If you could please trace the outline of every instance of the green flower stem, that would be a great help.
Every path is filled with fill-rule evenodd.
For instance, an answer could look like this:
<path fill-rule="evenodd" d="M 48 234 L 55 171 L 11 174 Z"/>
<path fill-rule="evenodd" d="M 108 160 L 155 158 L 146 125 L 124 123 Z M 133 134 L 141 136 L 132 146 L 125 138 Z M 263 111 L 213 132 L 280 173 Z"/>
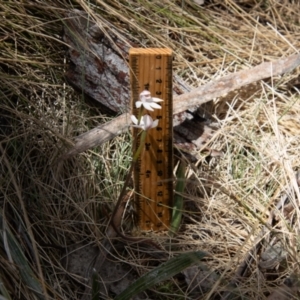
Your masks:
<path fill-rule="evenodd" d="M 126 190 L 129 184 L 133 170 L 134 167 L 144 147 L 145 143 L 146 135 L 147 135 L 147 131 L 142 131 L 141 133 L 140 144 L 136 152 L 133 156 L 133 159 L 128 173 L 124 184 L 113 211 L 111 216 L 110 223 L 112 225 L 116 232 L 119 232 L 114 223 L 113 220 L 116 213 L 126 193 Z"/>
<path fill-rule="evenodd" d="M 138 119 L 137 117 L 138 121 L 138 125 L 140 123 L 143 113 L 144 109 L 143 106 L 141 106 L 138 114 Z"/>
<path fill-rule="evenodd" d="M 146 135 L 147 135 L 147 131 L 142 131 L 141 133 L 140 144 L 136 152 L 133 157 L 133 163 L 137 161 L 144 147 L 145 143 Z"/>
<path fill-rule="evenodd" d="M 179 164 L 176 176 L 177 178 L 177 182 L 175 190 L 175 194 L 174 198 L 172 214 L 170 230 L 170 235 L 173 236 L 176 234 L 180 226 L 182 217 L 183 209 L 183 204 L 184 202 L 182 194 L 184 192 L 185 186 L 185 181 L 186 163 L 182 159 Z"/>

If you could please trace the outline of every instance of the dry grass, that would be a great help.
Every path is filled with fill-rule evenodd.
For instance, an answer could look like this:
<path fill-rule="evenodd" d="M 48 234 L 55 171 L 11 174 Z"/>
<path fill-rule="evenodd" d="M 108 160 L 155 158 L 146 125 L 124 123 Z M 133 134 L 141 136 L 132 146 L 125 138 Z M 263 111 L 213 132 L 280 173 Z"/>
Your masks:
<path fill-rule="evenodd" d="M 175 50 L 174 71 L 195 87 L 234 71 L 253 66 L 261 62 L 291 55 L 299 49 L 300 6 L 297 1 L 256 0 L 240 1 L 223 0 L 207 1 L 203 7 L 197 6 L 193 0 L 117 1 L 97 1 L 93 4 L 82 1 L 73 2 L 42 1 L 1 2 L 0 49 L 0 92 L 1 178 L 0 201 L 1 205 L 0 290 L 1 299 L 45 299 L 32 291 L 12 258 L 14 254 L 8 236 L 12 236 L 20 246 L 43 291 L 47 291 L 48 299 L 77 299 L 82 288 L 64 268 L 61 258 L 65 256 L 67 246 L 77 243 L 98 244 L 102 239 L 108 220 L 107 216 L 118 196 L 129 165 L 130 143 L 128 136 L 119 137 L 103 146 L 80 155 L 62 164 L 57 159 L 68 149 L 73 137 L 94 127 L 109 118 L 101 113 L 95 104 L 88 103 L 65 83 L 63 75 L 67 67 L 65 49 L 61 36 L 65 12 L 73 8 L 85 10 L 92 15 L 98 13 L 132 38 L 134 42 L 144 47 L 169 47 Z M 295 174 L 299 168 L 300 106 L 296 71 L 278 78 L 273 78 L 209 103 L 206 107 L 222 126 L 209 145 L 224 152 L 224 157 L 208 164 L 204 159 L 196 166 L 191 166 L 185 194 L 186 202 L 183 225 L 175 240 L 181 250 L 204 250 L 213 256 L 206 264 L 219 280 L 212 282 L 201 295 L 201 299 L 220 299 L 220 295 L 234 278 L 236 270 L 261 235 L 262 219 L 266 220 L 282 196 L 286 194 L 294 208 L 287 217 L 281 210 L 269 236 L 265 231 L 266 245 L 275 237 L 283 243 L 281 249 L 287 252 L 282 261 L 269 269 L 258 267 L 263 249 L 253 255 L 253 260 L 246 275 L 234 290 L 238 299 L 266 299 L 270 292 L 287 277 L 299 275 L 299 206 L 300 196 Z M 150 297 L 161 299 L 199 299 L 199 291 L 195 294 L 178 278 L 149 292 Z M 119 256 L 143 273 L 137 252 L 129 248 Z M 250 208 L 254 215 L 244 208 Z"/>

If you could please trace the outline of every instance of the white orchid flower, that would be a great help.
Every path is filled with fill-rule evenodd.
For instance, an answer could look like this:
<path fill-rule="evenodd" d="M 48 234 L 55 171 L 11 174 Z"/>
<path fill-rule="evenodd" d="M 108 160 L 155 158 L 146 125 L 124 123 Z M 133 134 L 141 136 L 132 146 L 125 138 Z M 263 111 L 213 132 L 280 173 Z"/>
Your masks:
<path fill-rule="evenodd" d="M 149 129 L 154 128 L 158 125 L 159 120 L 158 119 L 154 121 L 153 120 L 151 116 L 147 115 L 142 116 L 140 121 L 138 124 L 138 119 L 133 115 L 131 115 L 131 118 L 132 122 L 136 125 L 132 125 L 133 127 L 140 128 L 145 131 Z"/>
<path fill-rule="evenodd" d="M 135 103 L 136 107 L 139 108 L 142 106 L 147 110 L 152 111 L 155 109 L 161 109 L 161 106 L 158 104 L 156 103 L 164 101 L 163 100 L 158 98 L 152 97 L 151 98 L 151 94 L 148 90 L 144 90 L 144 91 L 140 93 L 140 100 Z"/>

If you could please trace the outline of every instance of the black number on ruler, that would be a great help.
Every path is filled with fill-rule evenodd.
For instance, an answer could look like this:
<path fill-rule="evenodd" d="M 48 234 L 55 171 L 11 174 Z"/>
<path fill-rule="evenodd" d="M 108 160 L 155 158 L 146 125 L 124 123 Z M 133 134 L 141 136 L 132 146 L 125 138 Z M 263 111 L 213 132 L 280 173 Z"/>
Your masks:
<path fill-rule="evenodd" d="M 156 59 L 161 59 L 163 57 L 160 55 L 156 55 Z"/>

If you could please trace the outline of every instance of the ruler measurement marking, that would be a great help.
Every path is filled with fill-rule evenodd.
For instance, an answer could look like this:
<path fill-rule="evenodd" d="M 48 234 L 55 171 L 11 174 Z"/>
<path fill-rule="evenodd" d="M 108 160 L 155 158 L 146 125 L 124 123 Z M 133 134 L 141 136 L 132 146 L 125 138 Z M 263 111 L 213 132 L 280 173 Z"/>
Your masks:
<path fill-rule="evenodd" d="M 173 149 L 172 132 L 173 128 L 172 121 L 172 54 L 170 49 L 140 49 L 134 48 L 130 50 L 129 61 L 131 72 L 132 110 L 133 114 L 137 116 L 139 112 L 135 107 L 135 103 L 139 97 L 139 93 L 146 89 L 150 91 L 152 96 L 165 100 L 159 103 L 163 109 L 152 112 L 145 111 L 144 114 L 149 114 L 154 120 L 159 118 L 159 123 L 157 127 L 148 131 L 144 148 L 134 170 L 135 193 L 135 200 L 138 205 L 139 225 L 142 230 L 162 230 L 168 228 L 170 221 L 170 208 L 173 195 Z M 140 142 L 140 138 L 137 134 L 139 130 L 133 128 L 133 134 L 135 141 L 133 152 L 135 152 Z"/>

